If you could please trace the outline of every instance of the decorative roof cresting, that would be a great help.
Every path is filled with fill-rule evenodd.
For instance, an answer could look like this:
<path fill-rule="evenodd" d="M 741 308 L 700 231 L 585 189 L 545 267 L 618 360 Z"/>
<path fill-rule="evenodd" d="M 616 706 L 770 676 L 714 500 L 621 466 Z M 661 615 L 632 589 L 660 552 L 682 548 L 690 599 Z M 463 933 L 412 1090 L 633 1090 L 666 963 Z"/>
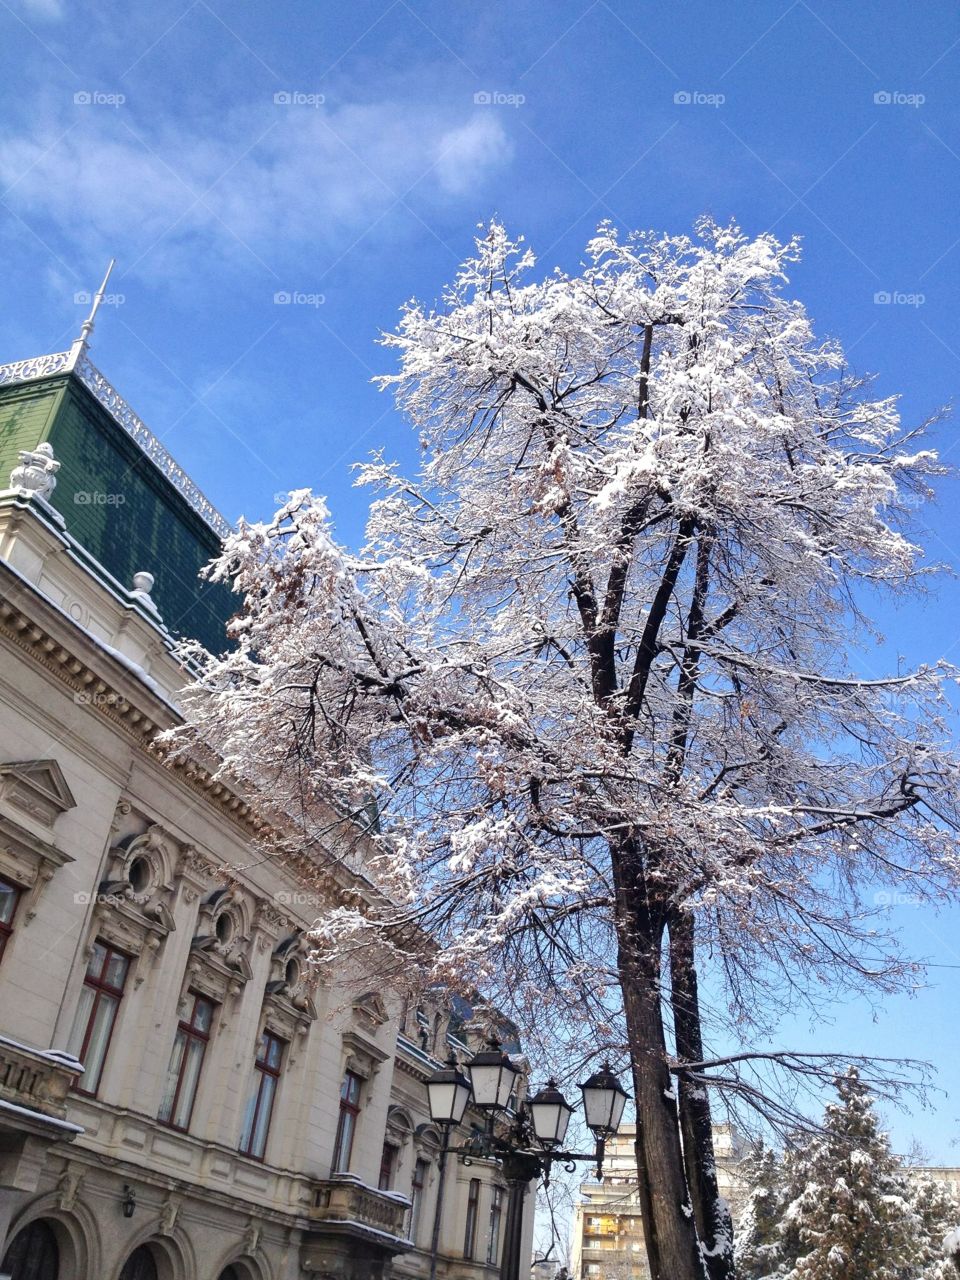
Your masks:
<path fill-rule="evenodd" d="M 174 459 L 131 407 L 83 352 L 78 355 L 75 348 L 70 351 L 46 355 L 0 365 L 0 387 L 33 381 L 71 370 L 109 413 L 114 420 L 138 445 L 142 451 L 222 540 L 231 532 L 230 524 Z"/>

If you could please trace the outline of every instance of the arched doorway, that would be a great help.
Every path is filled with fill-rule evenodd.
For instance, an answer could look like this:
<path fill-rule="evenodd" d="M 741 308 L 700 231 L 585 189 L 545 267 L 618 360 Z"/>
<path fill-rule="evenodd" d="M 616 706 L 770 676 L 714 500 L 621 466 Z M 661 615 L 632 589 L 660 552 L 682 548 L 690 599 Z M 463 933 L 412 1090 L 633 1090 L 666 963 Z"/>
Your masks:
<path fill-rule="evenodd" d="M 118 1280 L 160 1280 L 154 1250 L 148 1245 L 144 1244 L 135 1249 L 124 1265 Z"/>
<path fill-rule="evenodd" d="M 240 1273 L 235 1266 L 229 1265 L 221 1271 L 218 1280 L 242 1280 Z"/>
<path fill-rule="evenodd" d="M 0 1272 L 10 1275 L 11 1280 L 59 1280 L 60 1270 L 60 1251 L 56 1236 L 50 1223 L 42 1219 L 38 1219 L 29 1224 L 14 1237 L 0 1264 Z"/>

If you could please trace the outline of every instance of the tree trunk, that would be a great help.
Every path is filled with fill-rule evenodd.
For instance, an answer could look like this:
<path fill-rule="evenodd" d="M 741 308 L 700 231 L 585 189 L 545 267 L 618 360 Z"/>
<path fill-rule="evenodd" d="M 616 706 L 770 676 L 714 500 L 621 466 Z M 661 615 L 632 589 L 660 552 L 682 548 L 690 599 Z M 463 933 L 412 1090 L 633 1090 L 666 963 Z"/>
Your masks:
<path fill-rule="evenodd" d="M 735 1280 L 735 1262 L 733 1250 L 733 1230 L 729 1207 L 719 1194 L 709 1099 L 704 1086 L 685 1079 L 681 1073 L 678 1078 L 680 1124 L 683 1142 L 684 1163 L 698 1231 L 702 1243 L 707 1272 L 711 1280 Z M 675 909 L 669 920 L 671 978 L 676 1054 L 680 1063 L 703 1061 L 703 1046 L 695 952 L 694 920 L 688 912 Z"/>
<path fill-rule="evenodd" d="M 665 927 L 665 914 L 649 904 L 642 884 L 642 861 L 629 842 L 613 851 L 618 939 L 618 967 L 622 990 L 636 1101 L 638 1186 L 648 1260 L 652 1280 L 704 1280 L 705 1274 L 685 1177 L 677 1111 L 667 1059 L 660 980 L 660 963 Z"/>

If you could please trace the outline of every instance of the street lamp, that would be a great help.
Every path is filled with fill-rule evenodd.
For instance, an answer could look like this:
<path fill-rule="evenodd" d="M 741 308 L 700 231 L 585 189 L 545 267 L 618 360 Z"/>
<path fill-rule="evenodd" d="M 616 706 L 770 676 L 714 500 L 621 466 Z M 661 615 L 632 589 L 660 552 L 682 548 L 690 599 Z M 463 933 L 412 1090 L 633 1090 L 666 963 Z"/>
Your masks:
<path fill-rule="evenodd" d="M 586 1122 L 596 1139 L 596 1150 L 591 1156 L 562 1150 L 573 1109 L 553 1079 L 522 1105 L 512 1109 L 510 1105 L 521 1070 L 495 1039 L 465 1063 L 466 1078 L 452 1058 L 428 1079 L 427 1087 L 431 1118 L 443 1130 L 439 1162 L 440 1183 L 433 1235 L 430 1277 L 435 1280 L 443 1193 L 443 1171 L 449 1147 L 450 1130 L 461 1122 L 469 1102 L 487 1114 L 487 1127 L 453 1150 L 466 1165 L 477 1159 L 497 1159 L 510 1186 L 509 1212 L 502 1253 L 501 1280 L 520 1280 L 523 1203 L 530 1181 L 541 1176 L 547 1181 L 553 1161 L 562 1161 L 572 1170 L 575 1161 L 595 1161 L 600 1178 L 606 1140 L 615 1133 L 621 1121 L 628 1095 L 607 1063 L 581 1085 Z M 496 1112 L 506 1113 L 509 1123 L 506 1132 L 496 1132 Z"/>
<path fill-rule="evenodd" d="M 618 1131 L 628 1096 L 607 1062 L 601 1068 L 580 1085 L 582 1093 L 586 1123 L 593 1133 L 597 1143 L 597 1177 L 599 1182 L 601 1177 L 603 1157 L 606 1140 Z"/>
<path fill-rule="evenodd" d="M 469 1075 L 475 1106 L 487 1110 L 506 1110 L 521 1071 L 503 1050 L 498 1040 L 491 1038 L 488 1042 L 488 1049 L 477 1052 L 467 1063 L 466 1068 Z"/>
<path fill-rule="evenodd" d="M 446 1066 L 434 1072 L 427 1082 L 428 1102 L 431 1118 L 441 1129 L 441 1142 L 438 1157 L 438 1183 L 431 1242 L 430 1280 L 435 1280 L 436 1274 L 445 1185 L 445 1170 L 451 1130 L 460 1124 L 471 1096 L 471 1081 L 460 1071 L 455 1057 L 451 1054 L 447 1061 Z"/>
<path fill-rule="evenodd" d="M 607 1062 L 600 1069 L 581 1084 L 586 1123 L 596 1136 L 610 1137 L 618 1130 L 628 1096 Z"/>
<path fill-rule="evenodd" d="M 536 1095 L 526 1103 L 535 1136 L 548 1151 L 562 1146 L 573 1110 L 558 1088 L 555 1080 L 551 1079 Z"/>
<path fill-rule="evenodd" d="M 446 1128 L 460 1124 L 471 1096 L 471 1082 L 460 1070 L 455 1058 L 450 1056 L 445 1067 L 433 1073 L 427 1082 L 428 1101 L 431 1118 L 434 1122 Z"/>

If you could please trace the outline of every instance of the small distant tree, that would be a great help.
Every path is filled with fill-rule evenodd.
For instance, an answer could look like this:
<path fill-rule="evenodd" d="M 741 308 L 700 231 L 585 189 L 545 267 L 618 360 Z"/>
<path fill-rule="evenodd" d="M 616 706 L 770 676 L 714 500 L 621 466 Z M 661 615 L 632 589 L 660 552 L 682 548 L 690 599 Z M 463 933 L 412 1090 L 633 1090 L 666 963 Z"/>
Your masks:
<path fill-rule="evenodd" d="M 768 1147 L 762 1145 L 745 1159 L 740 1171 L 742 1180 L 751 1189 L 738 1221 L 737 1242 L 737 1267 L 740 1280 L 763 1280 L 775 1273 L 780 1257 L 780 1225 L 785 1205 L 786 1191 L 782 1164 L 776 1152 Z"/>
<path fill-rule="evenodd" d="M 960 1207 L 947 1189 L 930 1177 L 911 1178 L 878 1125 L 873 1098 L 854 1067 L 836 1081 L 840 1101 L 827 1106 L 822 1132 L 795 1146 L 781 1162 L 769 1151 L 762 1152 L 747 1165 L 746 1178 L 750 1187 L 737 1254 L 741 1280 L 915 1280 L 957 1280 L 958 1273 L 945 1248 L 944 1240 L 960 1216 Z"/>
<path fill-rule="evenodd" d="M 951 1234 L 960 1231 L 960 1204 L 943 1183 L 924 1173 L 916 1178 L 912 1186 L 912 1208 L 915 1216 L 918 1241 L 917 1263 L 921 1280 L 956 1280 L 960 1273 L 956 1265 L 960 1258 L 960 1251 L 954 1252 L 952 1261 L 949 1246 Z"/>

